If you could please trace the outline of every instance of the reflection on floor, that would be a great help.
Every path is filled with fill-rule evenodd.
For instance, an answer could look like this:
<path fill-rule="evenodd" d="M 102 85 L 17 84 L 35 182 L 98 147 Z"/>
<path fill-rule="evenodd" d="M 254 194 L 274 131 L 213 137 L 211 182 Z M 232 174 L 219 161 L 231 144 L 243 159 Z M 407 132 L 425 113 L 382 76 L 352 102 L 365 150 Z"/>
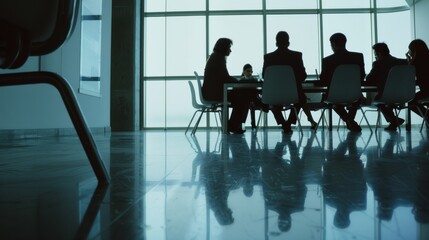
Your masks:
<path fill-rule="evenodd" d="M 329 132 L 320 130 L 316 133 L 306 129 L 302 136 L 297 132 L 287 136 L 275 129 L 253 133 L 249 130 L 243 135 L 223 135 L 215 131 L 199 130 L 195 137 L 185 136 L 183 131 L 173 130 L 111 133 L 107 135 L 96 135 L 95 139 L 111 176 L 111 184 L 107 187 L 97 187 L 97 183 L 77 136 L 61 137 L 41 137 L 36 135 L 10 140 L 0 140 L 0 235 L 2 239 L 233 239 L 379 239 L 392 240 L 396 239 L 419 240 L 429 239 L 429 147 L 428 132 L 420 133 L 417 127 L 410 132 L 391 133 L 381 130 L 373 134 L 366 128 L 360 135 L 342 130 Z"/>

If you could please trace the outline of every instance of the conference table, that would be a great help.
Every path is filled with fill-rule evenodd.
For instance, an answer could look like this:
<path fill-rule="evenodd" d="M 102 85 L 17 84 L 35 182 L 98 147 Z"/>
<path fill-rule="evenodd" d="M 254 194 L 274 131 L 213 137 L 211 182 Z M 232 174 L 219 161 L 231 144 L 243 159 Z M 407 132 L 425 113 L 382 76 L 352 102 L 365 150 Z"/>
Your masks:
<path fill-rule="evenodd" d="M 227 125 L 228 123 L 229 114 L 228 101 L 227 97 L 228 95 L 228 91 L 235 89 L 252 88 L 261 90 L 264 82 L 260 82 L 248 83 L 250 82 L 242 83 L 244 82 L 228 83 L 224 84 L 223 95 L 222 119 L 222 125 L 223 133 L 228 133 Z M 327 92 L 327 86 L 315 86 L 314 83 L 309 83 L 303 82 L 303 89 L 305 93 L 323 93 Z M 361 88 L 362 92 L 377 92 L 377 88 L 374 86 L 362 86 Z M 332 112 L 331 109 L 328 113 L 328 129 L 332 131 Z M 406 129 L 409 130 L 411 121 L 410 118 L 410 114 L 407 110 L 406 119 Z M 266 126 L 266 118 L 264 121 Z"/>

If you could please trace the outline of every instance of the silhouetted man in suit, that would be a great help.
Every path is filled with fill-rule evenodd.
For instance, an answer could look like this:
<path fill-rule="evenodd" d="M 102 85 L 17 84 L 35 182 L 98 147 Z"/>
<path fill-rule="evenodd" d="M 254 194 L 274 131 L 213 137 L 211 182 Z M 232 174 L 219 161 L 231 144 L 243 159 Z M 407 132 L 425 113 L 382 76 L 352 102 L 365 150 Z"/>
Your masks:
<path fill-rule="evenodd" d="M 407 59 L 399 59 L 390 55 L 390 51 L 386 43 L 376 43 L 373 47 L 374 52 L 376 60 L 373 62 L 371 71 L 366 77 L 366 83 L 370 85 L 377 85 L 378 93 L 374 100 L 376 100 L 381 97 L 382 93 L 383 93 L 385 84 L 390 70 L 393 66 L 398 65 L 407 65 Z M 380 109 L 385 117 L 386 121 L 390 123 L 388 127 L 385 128 L 385 130 L 390 130 L 395 131 L 398 126 L 404 123 L 404 119 L 398 118 L 395 116 L 392 108 L 384 105 L 379 105 Z"/>
<path fill-rule="evenodd" d="M 321 85 L 329 87 L 335 70 L 337 66 L 344 64 L 358 64 L 360 68 L 360 76 L 362 82 L 365 76 L 363 53 L 351 52 L 346 49 L 346 42 L 347 40 L 345 35 L 341 33 L 334 33 L 330 38 L 331 47 L 334 53 L 333 54 L 322 59 L 322 69 L 320 77 L 320 81 Z M 358 132 L 361 131 L 361 127 L 353 120 L 355 116 L 360 102 L 358 102 L 349 107 L 349 112 L 346 111 L 346 106 L 342 105 L 335 105 L 334 109 L 341 119 L 346 122 L 347 127 L 349 130 Z"/>
<path fill-rule="evenodd" d="M 267 67 L 274 65 L 289 65 L 293 68 L 297 85 L 300 103 L 306 101 L 306 97 L 302 89 L 302 82 L 306 79 L 307 75 L 303 63 L 302 56 L 301 52 L 294 51 L 289 49 L 289 37 L 288 33 L 284 31 L 279 31 L 276 36 L 276 41 L 277 49 L 274 51 L 265 55 L 264 56 L 264 60 L 262 76 L 264 77 L 265 71 Z M 292 133 L 291 124 L 295 124 L 297 120 L 297 117 L 294 111 L 290 111 L 289 117 L 286 122 L 282 114 L 282 106 L 273 106 L 272 111 L 278 125 L 282 124 L 282 128 L 285 133 Z M 294 105 L 298 113 L 301 107 L 301 106 Z"/>

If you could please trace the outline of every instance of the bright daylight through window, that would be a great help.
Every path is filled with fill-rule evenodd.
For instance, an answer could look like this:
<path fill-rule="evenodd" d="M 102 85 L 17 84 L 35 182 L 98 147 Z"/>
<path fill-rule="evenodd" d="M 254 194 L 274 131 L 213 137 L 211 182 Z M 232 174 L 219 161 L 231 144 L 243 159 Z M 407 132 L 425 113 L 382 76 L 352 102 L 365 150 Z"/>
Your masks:
<path fill-rule="evenodd" d="M 309 0 L 289 1 L 267 0 L 146 0 L 144 8 L 144 35 L 143 39 L 144 53 L 143 69 L 144 79 L 144 117 L 143 122 L 145 128 L 165 128 L 186 127 L 193 112 L 189 87 L 187 81 L 192 80 L 196 86 L 193 71 L 203 75 L 205 63 L 217 38 L 226 37 L 233 40 L 232 52 L 226 63 L 230 74 L 238 77 L 241 73 L 243 64 L 249 63 L 253 66 L 255 75 L 261 72 L 264 54 L 275 49 L 275 34 L 282 29 L 290 34 L 290 48 L 302 52 L 305 67 L 309 79 L 316 79 L 316 70 L 320 71 L 321 58 L 332 54 L 329 42 L 329 36 L 336 32 L 342 32 L 348 37 L 347 48 L 351 51 L 363 52 L 365 59 L 365 69 L 368 74 L 374 59 L 371 46 L 377 42 L 384 42 L 388 44 L 392 54 L 397 57 L 404 57 L 408 44 L 412 40 L 410 8 L 406 0 Z M 274 125 L 275 121 L 269 113 L 269 124 Z M 202 121 L 200 126 L 205 126 L 206 121 Z M 304 120 L 302 124 L 309 125 Z"/>

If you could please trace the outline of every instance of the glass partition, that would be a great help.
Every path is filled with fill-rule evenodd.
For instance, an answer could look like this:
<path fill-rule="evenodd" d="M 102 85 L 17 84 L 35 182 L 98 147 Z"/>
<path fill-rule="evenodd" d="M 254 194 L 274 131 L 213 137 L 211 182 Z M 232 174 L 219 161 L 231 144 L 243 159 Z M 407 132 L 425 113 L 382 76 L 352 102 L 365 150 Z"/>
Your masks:
<path fill-rule="evenodd" d="M 101 35 L 102 19 L 101 15 L 102 11 L 102 0 L 83 0 L 82 5 L 81 39 L 81 77 L 80 81 L 79 92 L 95 96 L 100 96 L 100 88 L 101 80 L 100 76 L 101 58 Z"/>

